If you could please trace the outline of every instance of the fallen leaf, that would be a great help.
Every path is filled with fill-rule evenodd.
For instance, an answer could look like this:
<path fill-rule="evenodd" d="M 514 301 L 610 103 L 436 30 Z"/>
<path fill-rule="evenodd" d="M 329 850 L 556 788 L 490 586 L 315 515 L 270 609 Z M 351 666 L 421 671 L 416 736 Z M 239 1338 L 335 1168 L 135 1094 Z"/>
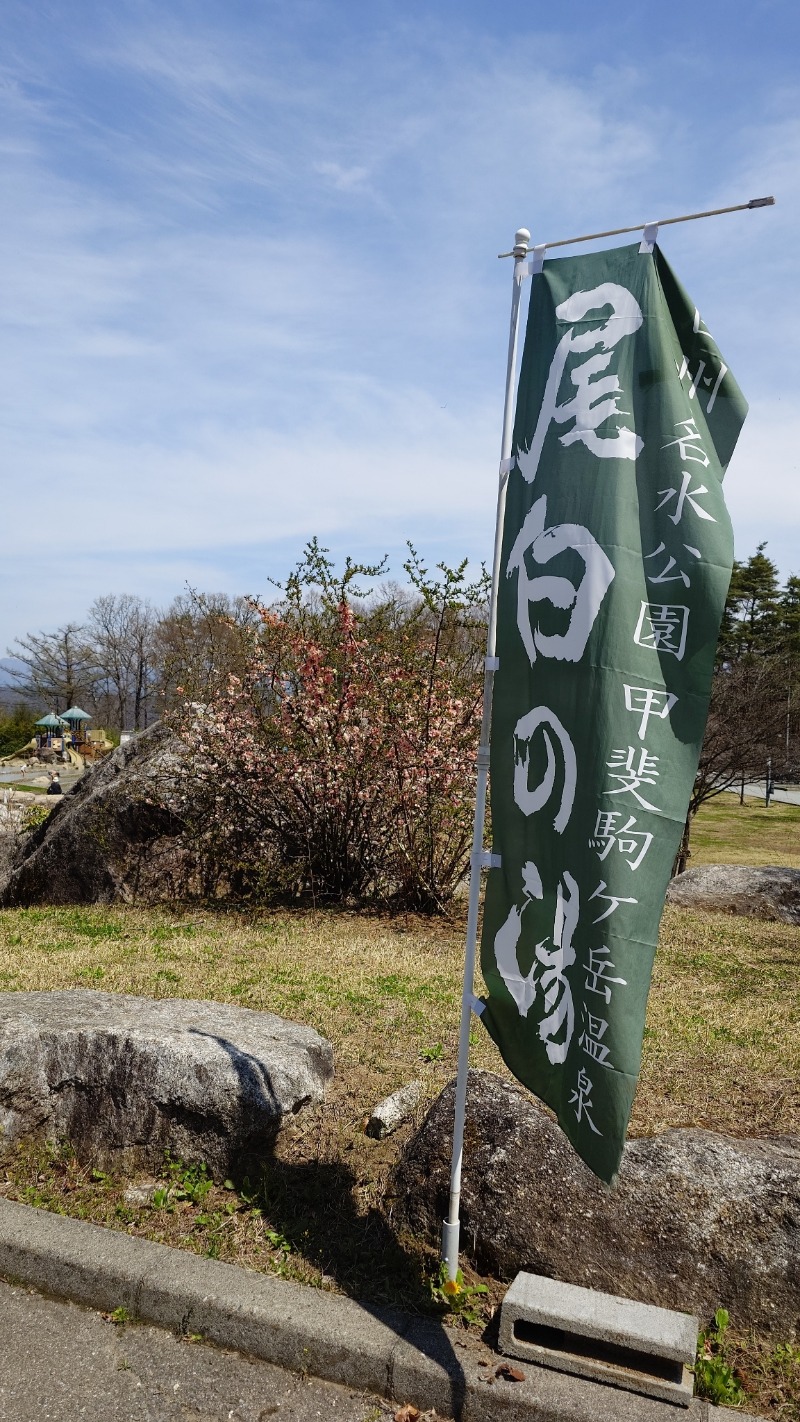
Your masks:
<path fill-rule="evenodd" d="M 410 1404 L 404 1404 L 394 1415 L 394 1422 L 417 1422 L 421 1415 L 419 1409 Z"/>
<path fill-rule="evenodd" d="M 505 1363 L 497 1367 L 495 1374 L 496 1377 L 501 1377 L 510 1381 L 520 1382 L 525 1380 L 526 1374 L 521 1370 L 513 1367 L 509 1364 Z"/>

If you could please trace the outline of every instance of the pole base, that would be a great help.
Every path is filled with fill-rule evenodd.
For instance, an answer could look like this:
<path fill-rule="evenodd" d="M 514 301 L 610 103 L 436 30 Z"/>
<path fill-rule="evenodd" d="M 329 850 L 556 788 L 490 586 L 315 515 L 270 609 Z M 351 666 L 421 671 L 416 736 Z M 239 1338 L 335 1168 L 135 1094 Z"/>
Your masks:
<path fill-rule="evenodd" d="M 457 1219 L 454 1223 L 443 1221 L 441 1250 L 443 1262 L 447 1265 L 448 1278 L 452 1280 L 456 1278 L 458 1267 L 460 1231 L 460 1223 Z"/>

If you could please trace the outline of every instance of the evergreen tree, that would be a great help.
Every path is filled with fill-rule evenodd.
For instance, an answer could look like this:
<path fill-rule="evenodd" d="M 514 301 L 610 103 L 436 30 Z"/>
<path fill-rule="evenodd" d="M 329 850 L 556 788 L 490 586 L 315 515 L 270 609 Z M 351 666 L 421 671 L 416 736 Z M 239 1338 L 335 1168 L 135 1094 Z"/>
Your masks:
<path fill-rule="evenodd" d="M 719 664 L 736 663 L 744 657 L 769 655 L 776 652 L 780 638 L 780 596 L 777 565 L 765 554 L 766 543 L 761 543 L 754 554 L 744 563 L 735 560 L 721 629 L 718 656 Z"/>

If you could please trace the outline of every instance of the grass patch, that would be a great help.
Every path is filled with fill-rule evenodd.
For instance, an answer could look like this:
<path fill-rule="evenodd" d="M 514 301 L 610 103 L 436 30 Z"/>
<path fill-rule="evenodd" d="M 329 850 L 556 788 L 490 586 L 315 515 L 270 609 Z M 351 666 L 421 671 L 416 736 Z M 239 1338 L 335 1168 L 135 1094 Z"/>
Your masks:
<path fill-rule="evenodd" d="M 387 919 L 348 913 L 262 911 L 245 915 L 112 908 L 73 907 L 0 912 L 0 985 L 9 991 L 92 987 L 159 998 L 180 997 L 210 999 L 301 1018 L 333 1041 L 338 1071 L 330 1096 L 330 1114 L 358 1134 L 361 1121 L 377 1100 L 416 1076 L 422 1079 L 426 1104 L 455 1072 L 463 953 L 463 924 L 412 919 Z M 793 926 L 666 908 L 648 1008 L 641 1077 L 632 1123 L 634 1134 L 649 1134 L 671 1126 L 695 1124 L 737 1135 L 800 1133 L 800 932 Z M 476 1024 L 473 1064 L 509 1075 L 492 1043 Z M 366 1160 L 375 1158 L 376 1144 L 355 1141 Z"/>
<path fill-rule="evenodd" d="M 773 800 L 768 810 L 762 802 L 748 798 L 741 806 L 737 794 L 725 793 L 705 803 L 695 818 L 691 836 L 691 856 L 688 867 L 697 867 L 704 864 L 740 864 L 754 866 L 773 865 L 800 869 L 800 806 L 786 804 Z"/>

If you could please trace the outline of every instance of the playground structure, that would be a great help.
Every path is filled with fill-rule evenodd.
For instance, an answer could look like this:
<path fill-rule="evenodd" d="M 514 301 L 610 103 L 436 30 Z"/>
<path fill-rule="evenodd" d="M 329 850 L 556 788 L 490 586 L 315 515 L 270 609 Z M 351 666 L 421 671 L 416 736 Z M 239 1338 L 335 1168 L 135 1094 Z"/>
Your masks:
<path fill-rule="evenodd" d="M 110 753 L 115 746 L 103 729 L 89 730 L 87 724 L 92 718 L 78 707 L 74 706 L 61 714 L 50 712 L 35 723 L 35 734 L 27 744 L 0 759 L 0 766 L 11 766 L 15 763 L 30 762 L 71 764 L 82 771 L 87 763 L 93 763 Z"/>

